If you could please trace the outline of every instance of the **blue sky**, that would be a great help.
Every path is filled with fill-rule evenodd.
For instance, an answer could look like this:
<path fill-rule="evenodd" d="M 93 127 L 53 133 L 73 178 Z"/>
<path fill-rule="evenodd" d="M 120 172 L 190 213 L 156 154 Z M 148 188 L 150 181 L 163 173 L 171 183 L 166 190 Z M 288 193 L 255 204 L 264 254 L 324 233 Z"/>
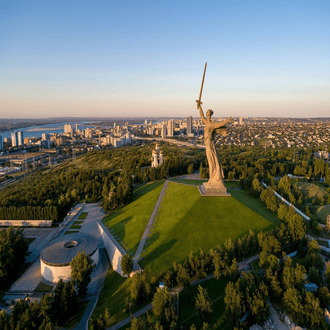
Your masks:
<path fill-rule="evenodd" d="M 196 101 L 198 97 L 205 62 L 208 62 L 203 95 L 204 108 L 213 108 L 215 116 L 308 117 L 328 117 L 330 113 L 330 1 L 205 1 L 136 1 L 60 0 L 54 1 L 0 0 L 0 118 L 68 116 L 197 116 Z"/>

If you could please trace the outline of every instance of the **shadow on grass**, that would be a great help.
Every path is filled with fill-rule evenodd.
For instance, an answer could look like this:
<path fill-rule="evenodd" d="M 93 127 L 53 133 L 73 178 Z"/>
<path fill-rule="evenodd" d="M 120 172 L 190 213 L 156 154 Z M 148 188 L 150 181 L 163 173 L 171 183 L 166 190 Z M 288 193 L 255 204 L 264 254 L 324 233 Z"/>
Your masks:
<path fill-rule="evenodd" d="M 131 201 L 132 202 L 148 193 L 153 190 L 155 189 L 164 183 L 164 180 L 161 181 L 153 183 L 147 184 L 135 190 L 133 193 Z"/>
<path fill-rule="evenodd" d="M 178 240 L 177 239 L 173 239 L 163 244 L 162 244 L 145 256 L 143 260 L 139 262 L 142 267 L 144 267 L 150 263 L 157 259 L 166 252 L 174 246 L 174 244 L 176 244 Z"/>
<path fill-rule="evenodd" d="M 145 185 L 139 188 L 134 192 L 130 201 L 129 204 L 135 201 L 150 192 L 154 190 L 158 187 L 164 183 L 164 181 L 160 181 L 155 183 Z M 105 219 L 104 219 L 106 223 L 108 223 L 113 219 L 120 215 L 123 211 L 123 210 L 128 204 L 125 205 L 120 207 L 116 209 L 111 213 L 107 215 Z M 127 223 L 126 219 L 120 222 L 126 221 L 125 224 Z M 112 226 L 115 227 L 115 226 L 116 225 Z"/>
<path fill-rule="evenodd" d="M 125 226 L 132 218 L 131 216 L 126 218 L 125 219 L 118 223 L 113 225 L 109 227 L 114 230 L 117 235 L 118 235 L 120 239 L 124 240 L 125 236 Z"/>
<path fill-rule="evenodd" d="M 230 189 L 232 187 L 227 187 L 231 190 L 229 191 L 232 197 L 246 206 L 256 213 L 262 216 L 266 219 L 271 222 L 276 226 L 281 224 L 282 223 L 278 220 L 276 215 L 267 209 L 266 205 L 259 199 L 251 196 L 249 194 L 247 191 L 243 190 Z"/>

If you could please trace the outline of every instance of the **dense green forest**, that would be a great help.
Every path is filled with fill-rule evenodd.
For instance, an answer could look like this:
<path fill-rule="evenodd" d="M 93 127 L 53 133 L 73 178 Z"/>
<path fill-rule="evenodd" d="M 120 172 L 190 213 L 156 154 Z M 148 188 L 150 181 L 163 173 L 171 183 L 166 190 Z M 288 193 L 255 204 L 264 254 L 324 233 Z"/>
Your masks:
<path fill-rule="evenodd" d="M 199 167 L 198 157 L 203 158 L 200 152 L 196 155 L 188 149 L 182 150 L 178 148 L 164 146 L 164 152 L 166 156 L 166 165 L 156 169 L 149 169 L 151 155 L 153 145 L 130 147 L 118 149 L 91 152 L 78 158 L 78 159 L 52 169 L 42 169 L 14 185 L 8 187 L 0 192 L 0 216 L 3 220 L 18 219 L 62 220 L 74 203 L 83 200 L 95 202 L 103 197 L 105 210 L 110 210 L 129 201 L 132 191 L 133 183 L 137 184 L 149 180 L 153 181 L 167 176 L 187 173 L 188 165 Z"/>
<path fill-rule="evenodd" d="M 4 288 L 7 284 L 12 282 L 13 278 L 17 278 L 19 271 L 20 267 L 24 264 L 25 260 L 25 255 L 28 248 L 28 244 L 24 237 L 23 233 L 23 229 L 19 229 L 15 230 L 12 226 L 7 230 L 3 228 L 0 232 L 0 289 Z"/>
<path fill-rule="evenodd" d="M 208 177 L 208 166 L 204 149 L 181 147 L 160 143 L 160 147 L 164 155 L 164 165 L 157 168 L 150 168 L 151 153 L 155 143 L 146 143 L 145 145 L 126 147 L 118 149 L 94 151 L 82 156 L 75 160 L 51 169 L 42 169 L 16 184 L 0 191 L 0 216 L 4 219 L 21 219 L 25 216 L 29 218 L 40 219 L 62 220 L 74 203 L 83 200 L 95 202 L 103 197 L 105 210 L 111 210 L 129 201 L 133 185 L 149 181 L 160 180 L 167 177 L 191 173 L 196 169 L 200 169 L 202 177 Z M 327 187 L 330 183 L 330 165 L 312 154 L 317 150 L 273 149 L 266 150 L 261 147 L 245 147 L 233 146 L 231 147 L 220 147 L 219 152 L 225 178 L 241 180 L 245 186 L 251 187 L 256 175 L 259 181 L 263 181 L 275 187 L 275 179 L 289 173 L 297 174 L 316 179 L 323 177 Z M 297 192 L 295 199 L 300 200 Z"/>
<path fill-rule="evenodd" d="M 33 220 L 37 219 L 44 220 L 52 220 L 54 221 L 58 219 L 58 214 L 56 206 L 45 206 L 43 207 L 39 206 L 35 207 L 31 206 L 25 206 L 19 207 L 11 206 L 9 207 L 0 207 L 0 219 L 5 220 Z"/>

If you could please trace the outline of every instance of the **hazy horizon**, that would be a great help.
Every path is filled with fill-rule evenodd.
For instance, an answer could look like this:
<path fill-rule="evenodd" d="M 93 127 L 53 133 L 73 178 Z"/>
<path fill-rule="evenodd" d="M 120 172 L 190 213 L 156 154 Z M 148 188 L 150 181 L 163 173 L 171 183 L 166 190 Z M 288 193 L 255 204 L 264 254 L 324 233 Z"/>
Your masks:
<path fill-rule="evenodd" d="M 330 52 L 330 3 L 326 1 L 313 2 L 261 1 L 209 1 L 205 3 L 194 1 L 161 2 L 149 1 L 59 1 L 47 3 L 40 1 L 6 0 L 0 3 L 1 48 L 0 59 L 0 118 L 99 117 L 199 117 L 195 101 L 198 97 L 205 61 L 208 63 L 202 100 L 204 109 L 214 109 L 214 117 L 229 117 L 318 118 L 330 116 L 330 66 L 328 57 Z"/>

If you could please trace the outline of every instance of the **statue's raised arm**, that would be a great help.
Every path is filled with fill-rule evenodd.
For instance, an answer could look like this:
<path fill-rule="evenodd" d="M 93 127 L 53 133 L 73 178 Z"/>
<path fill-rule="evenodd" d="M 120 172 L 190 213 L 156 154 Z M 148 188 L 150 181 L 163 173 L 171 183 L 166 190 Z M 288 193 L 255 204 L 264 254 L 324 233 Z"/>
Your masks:
<path fill-rule="evenodd" d="M 231 119 L 233 118 L 231 117 L 226 120 L 224 120 L 218 123 L 219 122 L 214 123 L 214 128 L 216 129 L 224 126 L 228 123 L 232 123 L 235 122 Z"/>
<path fill-rule="evenodd" d="M 197 109 L 199 110 L 200 116 L 204 124 L 206 124 L 206 119 L 205 117 L 201 106 L 202 102 L 198 100 L 196 100 L 197 104 Z"/>

